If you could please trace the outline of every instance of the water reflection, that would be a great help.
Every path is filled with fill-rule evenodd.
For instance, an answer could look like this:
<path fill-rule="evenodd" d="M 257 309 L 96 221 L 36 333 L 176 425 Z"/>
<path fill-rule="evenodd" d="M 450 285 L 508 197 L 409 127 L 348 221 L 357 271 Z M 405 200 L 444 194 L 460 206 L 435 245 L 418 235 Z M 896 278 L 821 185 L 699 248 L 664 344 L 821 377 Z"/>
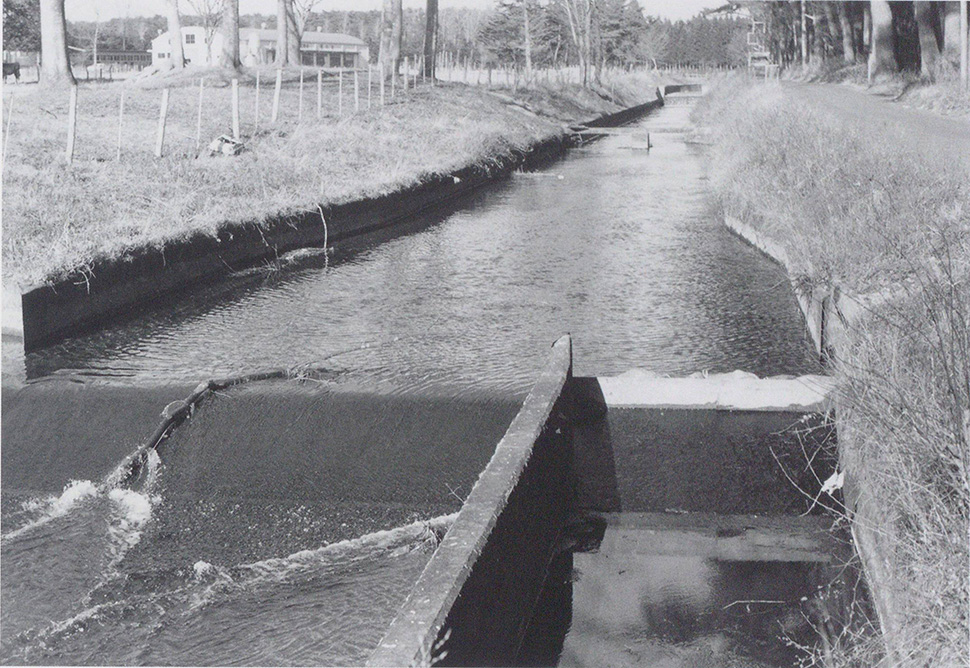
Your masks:
<path fill-rule="evenodd" d="M 668 667 L 733 666 L 748 668 L 792 665 L 800 655 L 792 642 L 808 645 L 814 639 L 810 605 L 820 583 L 833 575 L 825 562 L 714 559 L 686 551 L 675 554 L 656 554 L 652 546 L 665 543 L 669 534 L 659 531 L 630 533 L 620 516 L 615 516 L 606 535 L 607 548 L 562 554 L 553 564 L 516 665 L 603 666 L 651 665 Z M 779 543 L 784 543 L 787 532 L 779 527 L 774 534 Z"/>

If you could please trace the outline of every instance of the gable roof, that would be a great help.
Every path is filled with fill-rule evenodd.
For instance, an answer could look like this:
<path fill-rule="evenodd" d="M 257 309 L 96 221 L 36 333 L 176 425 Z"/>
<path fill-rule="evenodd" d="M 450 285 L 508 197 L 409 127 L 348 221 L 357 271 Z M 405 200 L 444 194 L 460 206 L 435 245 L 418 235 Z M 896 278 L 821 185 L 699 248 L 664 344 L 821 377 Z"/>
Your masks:
<path fill-rule="evenodd" d="M 359 38 L 346 34 L 322 32 L 307 30 L 302 37 L 302 44 L 323 44 L 349 46 L 366 47 L 366 43 Z M 277 37 L 276 29 L 245 28 L 241 27 L 239 31 L 240 42 L 247 42 L 255 33 L 261 41 L 275 42 Z M 182 26 L 183 34 L 191 32 L 198 34 L 204 29 L 199 26 Z M 169 40 L 169 30 L 152 39 L 153 46 L 157 40 Z"/>
<path fill-rule="evenodd" d="M 311 43 L 319 43 L 360 46 L 367 46 L 364 41 L 356 37 L 350 35 L 337 33 L 319 32 L 311 30 L 306 30 L 303 34 L 301 42 L 304 44 Z M 240 41 L 248 40 L 255 32 L 259 37 L 260 41 L 275 41 L 277 36 L 277 31 L 273 29 L 245 28 L 240 28 Z"/>

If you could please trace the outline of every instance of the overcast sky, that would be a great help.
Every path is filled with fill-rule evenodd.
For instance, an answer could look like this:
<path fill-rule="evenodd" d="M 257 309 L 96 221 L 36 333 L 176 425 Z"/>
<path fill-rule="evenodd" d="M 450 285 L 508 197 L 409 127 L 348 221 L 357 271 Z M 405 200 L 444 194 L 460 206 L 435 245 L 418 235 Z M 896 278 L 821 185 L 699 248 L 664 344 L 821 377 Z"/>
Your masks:
<path fill-rule="evenodd" d="M 103 20 L 126 16 L 149 16 L 164 13 L 164 0 L 66 0 L 67 19 L 75 21 Z M 639 0 L 647 13 L 673 19 L 687 19 L 693 16 L 701 9 L 724 4 L 725 0 Z M 380 8 L 382 0 L 322 0 L 318 6 L 318 11 L 333 10 L 375 10 Z M 240 0 L 240 12 L 244 14 L 257 13 L 270 14 L 275 13 L 276 0 Z M 439 0 L 439 7 L 472 7 L 489 8 L 495 4 L 495 0 Z M 403 0 L 404 7 L 424 7 L 424 0 Z M 192 13 L 188 0 L 179 0 L 183 13 Z"/>

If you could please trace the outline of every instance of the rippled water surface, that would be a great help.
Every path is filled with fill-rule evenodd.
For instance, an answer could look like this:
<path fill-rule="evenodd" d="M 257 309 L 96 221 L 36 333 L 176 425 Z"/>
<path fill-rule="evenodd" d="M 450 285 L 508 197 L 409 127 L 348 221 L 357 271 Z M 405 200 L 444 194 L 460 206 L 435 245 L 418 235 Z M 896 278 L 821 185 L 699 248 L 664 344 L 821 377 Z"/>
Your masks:
<path fill-rule="evenodd" d="M 703 148 L 683 142 L 680 135 L 654 133 L 649 153 L 641 137 L 610 137 L 577 151 L 542 172 L 519 174 L 464 201 L 459 211 L 431 216 L 392 237 L 338 250 L 334 258 L 306 258 L 291 269 L 258 271 L 233 290 L 220 287 L 151 316 L 27 356 L 26 367 L 29 377 L 67 368 L 138 378 L 180 377 L 192 379 L 318 361 L 351 371 L 360 382 L 387 388 L 524 391 L 533 380 L 552 341 L 566 331 L 573 334 L 577 374 L 610 374 L 638 366 L 669 374 L 742 369 L 763 375 L 808 368 L 812 361 L 784 272 L 727 232 L 715 214 L 709 197 Z M 687 107 L 668 107 L 642 123 L 668 127 L 683 123 Z"/>
<path fill-rule="evenodd" d="M 578 150 L 540 172 L 520 174 L 401 228 L 338 248 L 332 256 L 305 252 L 281 264 L 252 269 L 135 319 L 24 357 L 4 345 L 4 378 L 38 378 L 64 370 L 135 385 L 177 382 L 313 363 L 331 368 L 333 391 L 377 391 L 386 398 L 423 397 L 466 402 L 522 396 L 534 380 L 554 339 L 567 332 L 573 334 L 576 374 L 614 374 L 636 366 L 667 374 L 741 369 L 763 375 L 814 370 L 814 361 L 784 272 L 725 230 L 715 214 L 708 190 L 704 150 L 672 134 L 656 134 L 652 151 L 636 136 L 613 136 Z M 402 428 L 400 415 L 420 417 L 420 409 L 379 407 L 347 414 L 327 429 L 362 437 L 353 451 L 339 448 L 348 440 L 318 442 L 302 437 L 315 431 L 254 421 L 218 447 L 198 424 L 180 435 L 178 457 L 162 452 L 151 479 L 134 491 L 88 480 L 40 493 L 4 476 L 1 663 L 354 664 L 365 660 L 430 555 L 435 539 L 424 520 L 456 509 L 497 439 L 479 428 L 480 445 L 456 430 L 394 450 L 395 440 L 380 444 L 355 425 L 380 424 L 389 435 Z M 298 477 L 306 492 L 356 485 L 354 475 L 384 466 L 401 475 L 366 477 L 378 492 L 340 506 L 343 492 L 315 505 L 288 493 Z M 643 128 L 684 124 L 686 108 L 670 107 L 641 122 Z M 449 461 L 435 450 L 451 443 L 456 460 L 473 463 L 462 479 L 448 479 Z M 503 421 L 469 404 L 463 424 L 477 416 L 502 433 Z M 97 443 L 71 449 L 79 469 Z M 51 433 L 46 446 L 74 443 L 67 431 Z M 285 466 L 264 467 L 269 451 L 285 454 Z M 63 483 L 77 476 L 63 454 Z M 445 430 L 449 421 L 431 411 L 427 419 Z M 212 405 L 239 407 L 230 392 Z M 320 415 L 290 402 L 292 415 Z M 24 452 L 4 452 L 5 467 L 19 457 Z"/>

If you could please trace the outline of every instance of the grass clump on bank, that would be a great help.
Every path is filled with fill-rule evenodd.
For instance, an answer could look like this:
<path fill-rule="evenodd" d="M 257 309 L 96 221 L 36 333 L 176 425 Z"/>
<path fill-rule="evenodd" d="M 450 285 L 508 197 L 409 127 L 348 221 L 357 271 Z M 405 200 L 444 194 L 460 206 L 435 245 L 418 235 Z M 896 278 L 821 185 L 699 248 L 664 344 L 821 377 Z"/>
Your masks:
<path fill-rule="evenodd" d="M 836 352 L 834 367 L 840 389 L 838 423 L 841 461 L 860 496 L 857 537 L 864 537 L 863 562 L 893 666 L 965 666 L 970 658 L 968 635 L 968 564 L 970 560 L 970 295 L 970 166 L 963 156 L 929 155 L 911 150 L 895 135 L 914 128 L 872 127 L 850 118 L 837 118 L 793 100 L 779 85 L 751 86 L 736 80 L 725 83 L 699 111 L 708 122 L 716 123 L 712 165 L 714 181 L 726 214 L 736 216 L 782 244 L 804 281 L 857 295 L 877 295 L 848 326 L 846 339 Z M 824 665 L 873 665 L 873 647 L 864 641 L 818 657 Z"/>
<path fill-rule="evenodd" d="M 524 95 L 506 90 L 497 95 L 486 89 L 451 84 L 396 91 L 393 101 L 386 87 L 387 106 L 380 107 L 379 86 L 374 81 L 367 109 L 366 74 L 360 78 L 360 110 L 355 112 L 353 76 L 344 75 L 342 104 L 335 81 L 328 79 L 323 88 L 321 118 L 317 118 L 316 75 L 306 77 L 301 118 L 297 77 L 289 76 L 282 90 L 279 121 L 271 123 L 272 78 L 263 74 L 258 108 L 253 76 L 241 78 L 241 134 L 247 148 L 239 157 L 205 157 L 205 145 L 218 135 L 230 133 L 230 89 L 225 78 L 203 70 L 208 84 L 203 94 L 201 156 L 197 158 L 198 76 L 183 75 L 171 83 L 164 156 L 153 157 L 161 94 L 156 82 L 81 85 L 79 89 L 77 147 L 73 166 L 64 163 L 68 105 L 67 92 L 52 93 L 33 86 L 4 86 L 6 109 L 14 104 L 3 178 L 3 281 L 24 288 L 90 268 L 92 263 L 197 234 L 213 234 L 227 224 L 264 221 L 334 203 L 384 194 L 472 164 L 485 164 L 562 132 L 562 123 L 617 110 L 631 101 L 624 97 L 615 102 L 568 87 L 530 91 L 530 99 L 541 101 L 541 112 L 531 114 L 513 102 Z M 120 129 L 122 152 L 118 159 L 119 101 L 125 91 L 125 115 Z M 654 87 L 643 88 L 642 99 L 653 97 Z"/>

